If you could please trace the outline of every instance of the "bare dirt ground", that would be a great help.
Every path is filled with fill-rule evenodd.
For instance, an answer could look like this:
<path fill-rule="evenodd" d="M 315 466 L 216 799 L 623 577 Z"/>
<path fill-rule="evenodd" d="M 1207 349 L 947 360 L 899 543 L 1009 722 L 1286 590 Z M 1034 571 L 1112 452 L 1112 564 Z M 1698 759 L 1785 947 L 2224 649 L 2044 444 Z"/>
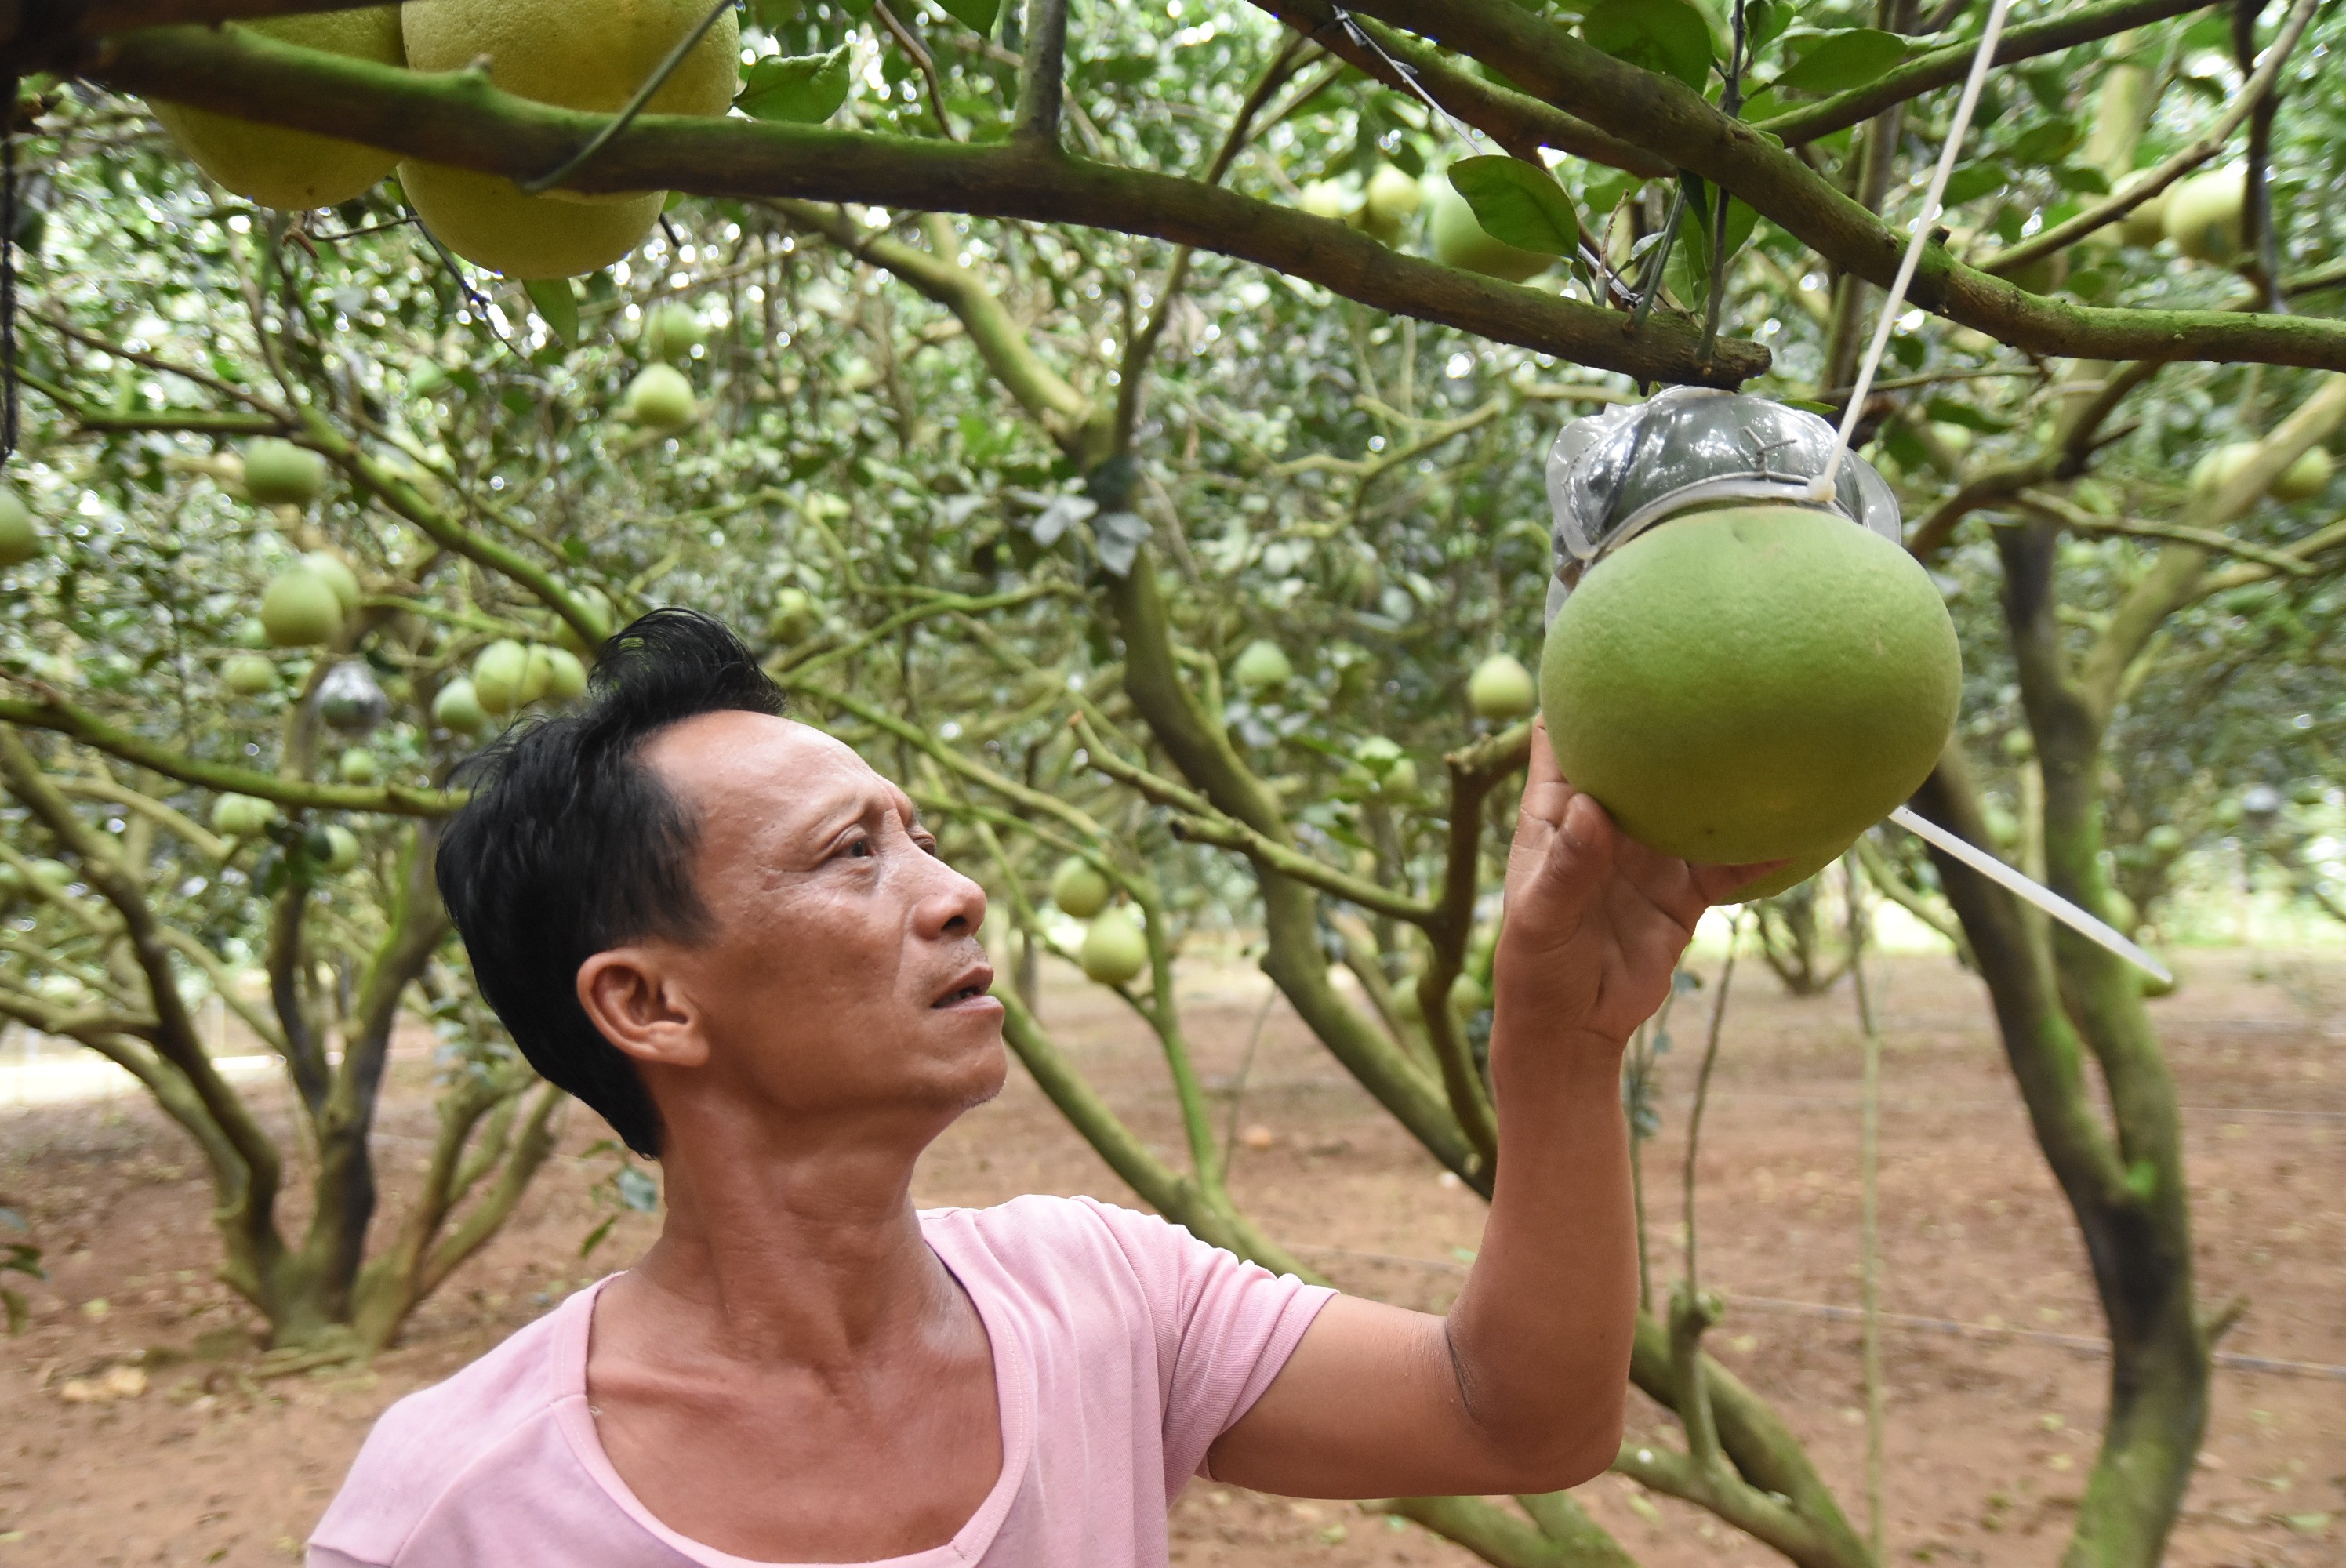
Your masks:
<path fill-rule="evenodd" d="M 138 1101 L 128 1098 L 0 1113 L 0 1190 L 27 1216 L 53 1267 L 25 1334 L 0 1345 L 0 1564 L 278 1564 L 293 1559 L 374 1416 L 397 1396 L 444 1376 L 647 1240 L 652 1222 L 629 1215 L 590 1264 L 577 1247 L 599 1217 L 588 1188 L 607 1165 L 577 1158 L 601 1130 L 583 1111 L 513 1226 L 416 1315 L 403 1344 L 366 1369 L 253 1381 L 248 1317 L 212 1279 L 208 1193 L 183 1138 Z M 1875 983 L 1886 1026 L 1881 1195 L 1887 1311 L 1971 1326 L 1969 1333 L 1899 1324 L 1887 1330 L 1887 1531 L 1892 1561 L 2041 1565 L 2057 1559 L 2093 1451 L 2107 1364 L 2074 1342 L 2101 1332 L 2076 1235 L 2031 1139 L 1975 983 L 1943 961 L 1892 962 Z M 1703 1283 L 1732 1294 L 1712 1348 L 1780 1410 L 1862 1522 L 1863 1443 L 1858 1325 L 1815 1309 L 1857 1304 L 1859 1040 L 1848 990 L 1794 1001 L 1752 965 L 1739 975 L 1697 1176 Z M 2185 1111 L 2204 1301 L 2247 1300 L 2227 1353 L 2335 1368 L 2346 1362 L 2346 959 L 2218 953 L 2194 957 L 2183 991 L 2157 1006 Z M 1270 1229 L 1345 1288 L 1429 1309 L 1447 1305 L 1479 1236 L 1480 1203 L 1439 1173 L 1279 1008 L 1272 1010 L 1233 1125 L 1260 1128 L 1237 1154 L 1236 1190 Z M 2190 1568 L 2346 1563 L 2346 1380 L 2228 1366 L 2217 1373 L 2208 1441 L 2169 1561 Z M 1176 1561 L 1235 1568 L 1292 1563 L 1463 1566 L 1475 1560 L 1420 1529 L 1339 1502 L 1276 1500 L 1198 1483 L 1179 1501 L 1172 1522 Z M 923 1202 L 982 1205 L 1030 1190 L 1132 1199 L 1015 1067 L 1010 1090 L 942 1141 L 920 1175 Z M 1046 995 L 1046 1020 L 1081 1066 L 1148 1138 L 1176 1147 L 1160 1061 L 1111 998 L 1064 977 Z M 1641 1561 L 1665 1568 L 1782 1561 L 1703 1514 L 1608 1475 L 1579 1495 Z M 1664 1129 L 1645 1156 L 1657 1288 L 1683 1268 L 1678 1176 L 1700 1020 L 1682 1013 L 1665 1069 Z M 1202 1067 L 1227 1091 L 1268 988 L 1256 973 L 1203 971 L 1184 988 Z M 387 1178 L 420 1158 L 431 1115 L 422 1061 L 403 1064 L 382 1125 Z M 1668 1441 L 1672 1426 L 1641 1404 L 1633 1430 Z"/>

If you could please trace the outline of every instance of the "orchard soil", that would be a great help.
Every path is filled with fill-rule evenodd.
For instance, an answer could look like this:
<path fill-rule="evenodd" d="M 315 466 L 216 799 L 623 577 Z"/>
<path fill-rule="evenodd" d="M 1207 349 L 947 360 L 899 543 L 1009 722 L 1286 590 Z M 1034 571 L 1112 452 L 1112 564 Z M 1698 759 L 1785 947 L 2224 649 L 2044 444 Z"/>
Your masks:
<path fill-rule="evenodd" d="M 26 1216 L 52 1266 L 24 1334 L 0 1344 L 0 1564 L 259 1564 L 291 1562 L 376 1414 L 398 1396 L 446 1375 L 649 1239 L 654 1222 L 629 1213 L 590 1261 L 579 1258 L 609 1156 L 586 1157 L 602 1130 L 581 1110 L 512 1227 L 415 1316 L 402 1344 L 368 1368 L 259 1379 L 248 1317 L 212 1279 L 208 1194 L 189 1146 L 128 1093 L 109 1101 L 0 1112 L 0 1192 Z M 1968 1328 L 1893 1325 L 1886 1330 L 1888 1540 L 1892 1562 L 2044 1565 L 2057 1560 L 2093 1453 L 2107 1367 L 2089 1350 L 2101 1328 L 2076 1236 L 2029 1135 L 1976 983 L 1944 960 L 1910 957 L 1877 964 L 1874 988 L 1886 1027 L 1881 1192 L 1885 1310 Z M 1739 972 L 1698 1171 L 1702 1283 L 1731 1296 L 1711 1348 L 1784 1412 L 1862 1528 L 1865 1492 L 1858 1325 L 1817 1309 L 1858 1304 L 1859 1040 L 1849 988 L 1796 1000 L 1749 962 Z M 2335 952 L 2186 954 L 2184 988 L 2156 1006 L 2184 1107 L 2205 1302 L 2246 1301 L 2226 1352 L 2336 1369 L 2346 1357 L 2346 961 Z M 1437 1311 L 1452 1298 L 1479 1235 L 1480 1204 L 1438 1171 L 1307 1037 L 1255 972 L 1237 963 L 1184 976 L 1193 1038 L 1236 1135 L 1235 1189 L 1267 1228 L 1344 1288 Z M 2210 1433 L 2169 1560 L 2186 1567 L 2346 1563 L 2346 1380 L 2228 1366 L 2217 1373 Z M 1278 1500 L 1198 1481 L 1172 1514 L 1173 1560 L 1188 1564 L 1469 1564 L 1464 1551 L 1350 1502 Z M 1014 1065 L 1008 1091 L 944 1138 L 919 1173 L 923 1203 L 983 1205 L 1034 1190 L 1134 1201 Z M 1148 1138 L 1178 1147 L 1160 1060 L 1116 1001 L 1066 972 L 1048 977 L 1044 1016 L 1076 1062 Z M 1658 1567 L 1782 1561 L 1699 1512 L 1606 1475 L 1578 1495 L 1642 1562 Z M 1708 987 L 1682 1003 L 1663 1066 L 1662 1132 L 1645 1152 L 1655 1289 L 1683 1267 L 1678 1171 Z M 428 1058 L 419 1039 L 397 1064 L 379 1140 L 387 1181 L 411 1176 L 431 1125 Z M 1259 1016 L 1266 1024 L 1234 1115 L 1230 1091 Z M 1668 1442 L 1674 1429 L 1639 1401 L 1631 1430 Z"/>

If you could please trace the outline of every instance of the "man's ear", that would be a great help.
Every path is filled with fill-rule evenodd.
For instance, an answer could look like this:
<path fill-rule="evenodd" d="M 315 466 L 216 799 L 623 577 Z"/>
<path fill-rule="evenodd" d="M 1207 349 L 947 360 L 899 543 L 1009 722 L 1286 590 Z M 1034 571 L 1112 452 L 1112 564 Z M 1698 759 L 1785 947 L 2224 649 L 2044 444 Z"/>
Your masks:
<path fill-rule="evenodd" d="M 617 1047 L 640 1063 L 691 1068 L 704 1064 L 709 1053 L 695 1008 L 655 949 L 629 945 L 596 953 L 580 964 L 576 982 L 577 998 L 590 1021 Z"/>

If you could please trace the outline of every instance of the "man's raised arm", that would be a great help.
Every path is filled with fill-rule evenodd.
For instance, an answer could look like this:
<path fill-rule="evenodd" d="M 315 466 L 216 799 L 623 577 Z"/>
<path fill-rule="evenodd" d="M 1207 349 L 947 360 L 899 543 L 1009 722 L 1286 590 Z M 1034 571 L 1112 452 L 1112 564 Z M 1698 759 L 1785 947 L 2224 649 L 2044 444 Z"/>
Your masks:
<path fill-rule="evenodd" d="M 1770 867 L 1700 867 L 1658 854 L 1620 834 L 1601 807 L 1562 778 L 1541 725 L 1533 737 L 1528 777 L 1507 871 L 1504 927 L 1496 957 L 1490 1064 L 1503 1158 L 1479 1255 L 1446 1319 L 1349 1297 L 1330 1300 L 1264 1397 L 1213 1446 L 1209 1463 L 1215 1479 L 1290 1496 L 1352 1497 L 1548 1492 L 1580 1483 L 1604 1470 L 1616 1455 L 1622 1428 L 1636 1308 L 1636 1251 L 1626 1130 L 1617 1085 L 1621 1054 L 1630 1032 L 1658 1008 L 1702 911 Z"/>

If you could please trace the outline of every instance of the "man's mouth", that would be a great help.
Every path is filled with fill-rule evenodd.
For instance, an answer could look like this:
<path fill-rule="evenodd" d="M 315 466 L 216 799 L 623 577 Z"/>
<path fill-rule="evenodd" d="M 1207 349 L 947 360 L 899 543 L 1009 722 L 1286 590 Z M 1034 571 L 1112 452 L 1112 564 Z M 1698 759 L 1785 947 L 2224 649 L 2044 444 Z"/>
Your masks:
<path fill-rule="evenodd" d="M 994 974 L 990 965 L 979 964 L 961 976 L 957 984 L 932 1005 L 933 1010 L 943 1010 L 962 1005 L 988 997 Z"/>

